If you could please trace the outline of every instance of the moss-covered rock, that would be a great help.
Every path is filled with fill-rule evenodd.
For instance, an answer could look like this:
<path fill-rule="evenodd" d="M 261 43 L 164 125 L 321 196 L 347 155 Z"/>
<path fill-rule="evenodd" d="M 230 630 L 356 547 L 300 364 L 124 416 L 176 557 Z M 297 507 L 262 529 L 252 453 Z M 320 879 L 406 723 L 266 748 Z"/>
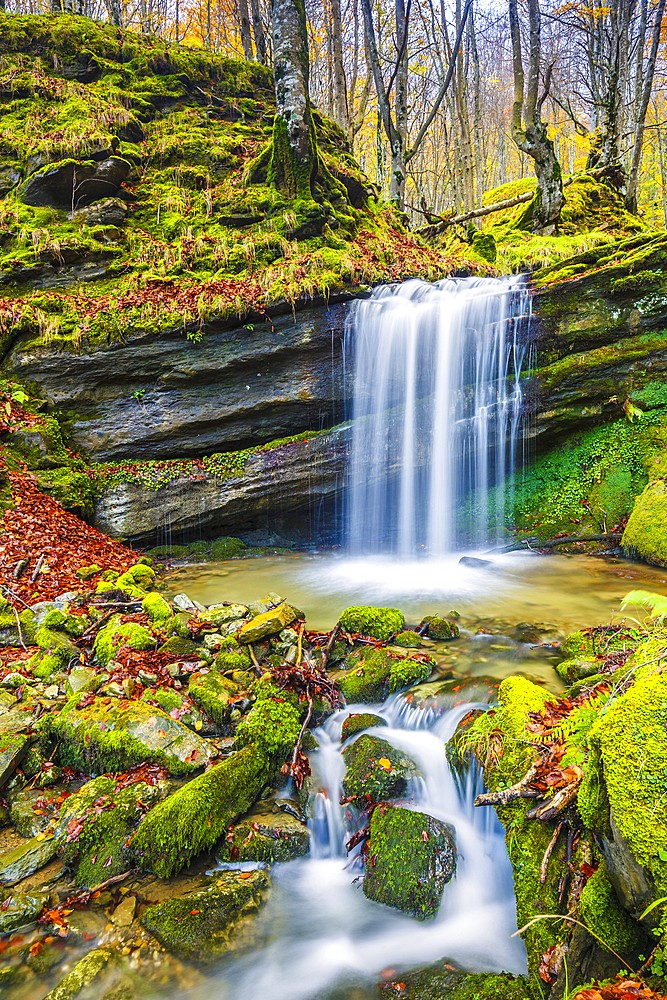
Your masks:
<path fill-rule="evenodd" d="M 353 606 L 346 609 L 341 616 L 339 621 L 342 629 L 349 633 L 357 633 L 375 638 L 382 641 L 387 641 L 393 635 L 402 631 L 405 624 L 404 616 L 398 609 L 363 606 Z"/>
<path fill-rule="evenodd" d="M 226 832 L 231 823 L 255 801 L 271 776 L 271 762 L 262 748 L 254 744 L 250 744 L 208 771 L 191 781 L 153 809 L 142 821 L 129 846 L 140 864 L 149 868 L 161 877 L 166 877 L 178 871 L 199 853 L 213 847 Z"/>
<path fill-rule="evenodd" d="M 57 854 L 57 846 L 51 836 L 44 839 L 33 839 L 11 850 L 0 855 L 0 882 L 9 885 L 19 882 L 33 874 L 49 862 Z"/>
<path fill-rule="evenodd" d="M 242 645 L 257 642 L 266 637 L 277 634 L 296 620 L 296 612 L 284 601 L 276 607 L 256 616 L 249 621 L 244 623 L 238 633 L 238 640 Z"/>
<path fill-rule="evenodd" d="M 372 647 L 366 647 L 353 651 L 344 662 L 348 672 L 338 678 L 339 687 L 348 704 L 363 702 L 367 703 L 382 702 L 391 694 L 428 677 L 432 669 L 432 663 L 400 656 L 385 649 L 376 649 Z"/>
<path fill-rule="evenodd" d="M 456 870 L 456 845 L 454 828 L 426 814 L 389 805 L 374 809 L 370 827 L 369 860 L 363 885 L 365 897 L 407 912 L 419 919 L 427 919 L 437 914 L 445 884 L 451 880 Z"/>
<path fill-rule="evenodd" d="M 385 1000 L 399 995 L 407 1000 L 529 1000 L 528 981 L 523 977 L 516 977 L 508 973 L 496 975 L 487 973 L 469 974 L 462 970 L 452 968 L 451 962 L 444 960 L 422 968 L 402 971 L 393 975 L 391 979 L 383 980 L 379 985 L 380 996 Z"/>
<path fill-rule="evenodd" d="M 216 848 L 216 860 L 223 863 L 234 862 L 255 861 L 268 863 L 283 862 L 308 854 L 310 847 L 308 828 L 293 816 L 279 809 L 271 802 L 259 802 L 249 813 L 237 820 Z"/>
<path fill-rule="evenodd" d="M 202 963 L 211 963 L 225 953 L 247 949 L 256 943 L 252 925 L 269 887 L 269 877 L 263 870 L 249 873 L 221 872 L 206 888 L 178 899 L 172 899 L 148 908 L 141 917 L 141 924 L 169 951 L 181 957 Z"/>
<path fill-rule="evenodd" d="M 445 618 L 435 616 L 430 619 L 428 626 L 428 637 L 435 640 L 448 640 L 458 638 L 460 634 L 457 624 Z"/>
<path fill-rule="evenodd" d="M 0 934 L 6 934 L 24 925 L 31 923 L 38 915 L 49 901 L 48 893 L 29 892 L 20 894 L 7 890 L 0 889 Z"/>
<path fill-rule="evenodd" d="M 245 746 L 249 744 L 257 744 L 263 747 L 266 753 L 277 760 L 284 760 L 292 753 L 302 727 L 300 712 L 288 701 L 275 698 L 263 698 L 258 700 L 246 718 L 238 724 L 236 734 L 236 746 Z"/>
<path fill-rule="evenodd" d="M 421 637 L 418 633 L 412 630 L 406 630 L 397 634 L 392 640 L 393 644 L 405 648 L 412 648 L 416 649 L 421 648 L 422 644 Z"/>
<path fill-rule="evenodd" d="M 165 713 L 140 701 L 130 702 L 118 699 L 102 698 L 97 696 L 92 703 L 80 709 L 74 699 L 70 700 L 59 714 L 45 718 L 44 728 L 57 739 L 59 746 L 59 759 L 64 763 L 77 767 L 89 773 L 123 771 L 135 764 L 148 762 L 163 765 L 173 774 L 188 774 L 205 765 L 211 757 L 212 750 L 206 742 L 182 724 Z"/>
<path fill-rule="evenodd" d="M 81 959 L 67 975 L 48 993 L 44 1000 L 73 1000 L 91 983 L 103 974 L 109 964 L 115 961 L 116 957 L 113 951 L 105 949 L 96 949 Z"/>
<path fill-rule="evenodd" d="M 103 775 L 86 784 L 64 801 L 54 832 L 54 837 L 63 860 L 75 868 L 77 884 L 84 888 L 90 888 L 131 868 L 132 862 L 126 845 L 138 822 L 144 813 L 167 795 L 170 785 L 166 780 L 153 784 L 140 781 L 116 790 L 116 781 L 111 777 Z"/>
<path fill-rule="evenodd" d="M 368 798 L 375 802 L 401 798 L 406 793 L 409 779 L 418 774 L 418 768 L 408 756 L 396 749 L 388 741 L 364 733 L 342 753 L 347 768 L 342 783 L 343 794 L 348 798 Z"/>
<path fill-rule="evenodd" d="M 667 565 L 667 483 L 663 478 L 650 483 L 636 500 L 622 538 L 622 548 L 632 558 L 639 558 L 651 564 L 663 567 Z"/>
<path fill-rule="evenodd" d="M 369 728 L 380 727 L 387 726 L 387 722 L 381 717 L 371 713 L 350 713 L 343 722 L 341 732 L 341 742 L 343 742 L 357 733 Z"/>
<path fill-rule="evenodd" d="M 123 647 L 135 650 L 155 650 L 156 642 L 155 637 L 143 626 L 133 622 L 122 623 L 117 615 L 103 628 L 98 632 L 94 646 L 97 657 L 100 663 L 106 666 Z"/>
<path fill-rule="evenodd" d="M 206 673 L 198 672 L 191 674 L 189 685 L 189 694 L 191 699 L 211 718 L 220 725 L 225 725 L 229 723 L 231 713 L 234 706 L 234 701 L 240 692 L 238 685 L 215 671 L 210 671 Z"/>
<path fill-rule="evenodd" d="M 157 593 L 150 593 L 142 600 L 142 610 L 155 622 L 161 624 L 168 622 L 172 616 L 172 610 L 168 603 Z"/>

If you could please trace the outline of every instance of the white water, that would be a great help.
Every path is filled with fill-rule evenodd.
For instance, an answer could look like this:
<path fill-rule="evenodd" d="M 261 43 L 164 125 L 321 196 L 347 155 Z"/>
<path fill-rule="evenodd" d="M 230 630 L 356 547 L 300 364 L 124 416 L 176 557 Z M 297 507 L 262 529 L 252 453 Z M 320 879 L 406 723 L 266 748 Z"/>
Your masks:
<path fill-rule="evenodd" d="M 354 372 L 353 433 L 347 525 L 348 546 L 354 553 L 379 552 L 408 556 L 420 550 L 439 555 L 455 548 L 457 507 L 465 494 L 470 498 L 475 523 L 467 529 L 467 541 L 482 545 L 489 540 L 488 489 L 496 485 L 495 536 L 501 535 L 504 517 L 502 488 L 507 470 L 516 468 L 520 438 L 522 395 L 519 376 L 525 348 L 523 330 L 530 316 L 530 295 L 521 275 L 499 279 L 447 279 L 432 285 L 416 280 L 377 289 L 370 299 L 355 303 L 349 315 L 346 331 L 346 355 Z"/>
<path fill-rule="evenodd" d="M 311 856 L 272 867 L 274 890 L 263 916 L 273 938 L 267 946 L 228 966 L 213 987 L 202 991 L 203 996 L 239 1000 L 269 997 L 273 1000 L 302 1000 L 329 995 L 329 990 L 341 984 L 366 984 L 371 990 L 382 970 L 403 968 L 446 959 L 472 971 L 525 973 L 525 953 L 521 940 L 510 936 L 516 928 L 511 869 L 505 851 L 502 830 L 492 810 L 475 810 L 476 778 L 459 790 L 446 762 L 443 746 L 470 705 L 455 708 L 438 717 L 407 708 L 399 694 L 381 706 L 350 706 L 331 717 L 315 734 L 321 747 L 312 757 Z M 439 912 L 432 921 L 422 922 L 364 898 L 359 877 L 363 871 L 345 856 L 344 843 L 355 829 L 347 829 L 340 801 L 344 765 L 339 741 L 342 722 L 351 711 L 374 711 L 383 716 L 390 725 L 370 732 L 406 752 L 417 764 L 423 776 L 412 781 L 410 806 L 455 825 L 458 853 L 457 875 L 445 888 Z"/>

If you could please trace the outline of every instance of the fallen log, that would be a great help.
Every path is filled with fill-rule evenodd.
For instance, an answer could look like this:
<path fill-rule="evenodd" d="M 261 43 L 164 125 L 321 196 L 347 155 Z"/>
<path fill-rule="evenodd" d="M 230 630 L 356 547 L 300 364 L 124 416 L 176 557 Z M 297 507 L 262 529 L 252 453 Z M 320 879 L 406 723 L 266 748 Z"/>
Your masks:
<path fill-rule="evenodd" d="M 528 549 L 554 548 L 562 545 L 583 542 L 591 542 L 613 540 L 622 540 L 622 532 L 608 532 L 599 534 L 576 536 L 570 536 L 545 540 L 541 540 L 537 538 L 526 539 L 516 543 L 488 550 L 485 554 L 497 554 Z"/>
<path fill-rule="evenodd" d="M 519 798 L 536 798 L 541 794 L 537 791 L 529 788 L 529 784 L 537 777 L 540 760 L 538 759 L 531 767 L 525 776 L 517 783 L 506 789 L 495 792 L 483 793 L 477 796 L 474 803 L 475 807 L 482 806 L 496 805 L 504 806 Z"/>

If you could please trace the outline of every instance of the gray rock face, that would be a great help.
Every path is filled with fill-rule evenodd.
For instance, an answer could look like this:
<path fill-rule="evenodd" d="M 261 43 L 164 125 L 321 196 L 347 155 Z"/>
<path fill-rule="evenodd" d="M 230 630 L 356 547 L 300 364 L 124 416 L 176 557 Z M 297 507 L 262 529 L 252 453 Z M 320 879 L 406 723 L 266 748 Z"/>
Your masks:
<path fill-rule="evenodd" d="M 174 533 L 196 526 L 205 531 L 210 528 L 246 530 L 253 527 L 282 528 L 293 525 L 302 529 L 315 522 L 324 505 L 332 505 L 343 489 L 345 483 L 350 434 L 348 424 L 308 440 L 294 442 L 254 454 L 248 458 L 242 475 L 220 480 L 213 476 L 180 477 L 157 490 L 137 482 L 124 483 L 106 488 L 95 502 L 95 525 L 110 536 L 140 542 L 152 537 L 168 523 Z M 335 530 L 335 516 L 328 520 L 328 527 Z"/>
<path fill-rule="evenodd" d="M 73 412 L 73 446 L 97 462 L 197 456 L 247 447 L 341 421 L 344 407 L 341 342 L 346 306 L 342 304 L 324 308 L 315 308 L 274 319 L 273 324 L 259 323 L 252 329 L 211 324 L 200 343 L 188 341 L 182 328 L 159 336 L 139 330 L 122 342 L 92 350 L 83 346 L 80 352 L 58 350 L 48 346 L 23 350 L 19 340 L 7 359 L 8 373 L 37 385 L 53 408 Z"/>
<path fill-rule="evenodd" d="M 128 211 L 125 202 L 118 198 L 109 198 L 78 210 L 74 214 L 74 220 L 82 221 L 89 226 L 103 225 L 108 226 L 121 226 Z"/>
<path fill-rule="evenodd" d="M 63 160 L 43 168 L 28 178 L 22 188 L 20 194 L 24 203 L 35 206 L 63 206 L 77 208 L 102 198 L 113 196 L 130 172 L 131 166 L 129 162 L 119 157 L 111 156 L 101 162 L 89 161 Z"/>

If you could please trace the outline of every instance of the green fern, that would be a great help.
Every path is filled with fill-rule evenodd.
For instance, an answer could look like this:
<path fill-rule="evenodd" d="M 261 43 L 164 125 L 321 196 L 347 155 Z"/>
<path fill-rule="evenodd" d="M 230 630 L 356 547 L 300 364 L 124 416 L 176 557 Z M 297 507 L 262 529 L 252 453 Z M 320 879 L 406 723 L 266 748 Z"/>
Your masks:
<path fill-rule="evenodd" d="M 663 620 L 667 615 L 667 597 L 641 590 L 632 590 L 624 596 L 621 611 L 629 604 L 637 604 L 649 610 L 653 619 L 658 619 Z"/>

